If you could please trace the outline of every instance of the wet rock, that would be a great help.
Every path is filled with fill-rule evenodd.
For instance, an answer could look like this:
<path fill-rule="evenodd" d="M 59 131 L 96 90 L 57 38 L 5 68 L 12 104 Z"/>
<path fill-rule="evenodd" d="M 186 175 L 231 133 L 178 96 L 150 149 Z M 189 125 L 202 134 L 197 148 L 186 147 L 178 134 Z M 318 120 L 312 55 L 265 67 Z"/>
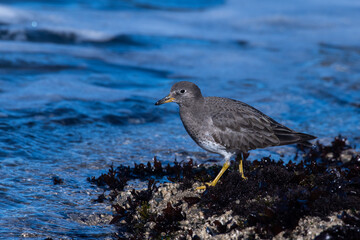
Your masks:
<path fill-rule="evenodd" d="M 340 239 L 355 240 L 360 239 L 360 215 L 357 213 L 351 214 L 347 213 L 350 211 L 346 212 L 343 212 L 339 218 L 346 224 L 341 224 L 333 226 L 320 233 L 315 239 L 318 240 Z"/>
<path fill-rule="evenodd" d="M 107 174 L 88 180 L 108 190 L 99 199 L 112 205 L 114 213 L 110 222 L 119 228 L 116 234 L 119 239 L 160 239 L 164 238 L 177 239 L 285 239 L 293 238 L 310 239 L 323 239 L 347 236 L 351 238 L 356 237 L 360 228 L 358 213 L 360 209 L 360 155 L 353 150 L 345 138 L 337 137 L 328 147 L 318 143 L 312 147 L 299 147 L 302 152 L 303 160 L 299 162 L 276 162 L 268 157 L 244 164 L 248 180 L 243 180 L 237 169 L 237 164 L 233 164 L 215 187 L 209 187 L 203 192 L 195 188 L 210 180 L 221 170 L 219 166 L 197 166 L 191 161 L 181 164 L 175 162 L 172 166 L 163 167 L 155 158 L 153 164 L 137 165 L 133 168 L 125 167 L 111 168 Z M 132 179 L 139 179 L 147 186 L 139 191 L 125 185 Z M 155 179 L 168 177 L 169 182 L 159 182 Z"/>

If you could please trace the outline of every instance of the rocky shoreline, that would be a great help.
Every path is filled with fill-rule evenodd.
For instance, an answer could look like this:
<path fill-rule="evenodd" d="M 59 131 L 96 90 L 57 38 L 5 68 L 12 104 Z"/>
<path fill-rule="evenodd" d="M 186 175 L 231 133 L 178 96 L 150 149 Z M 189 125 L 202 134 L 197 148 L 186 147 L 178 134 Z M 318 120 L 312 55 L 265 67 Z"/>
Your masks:
<path fill-rule="evenodd" d="M 97 177 L 89 178 L 89 181 L 107 190 L 94 201 L 110 203 L 114 216 L 105 216 L 102 221 L 118 226 L 113 238 L 122 239 L 340 239 L 360 239 L 360 154 L 355 152 L 345 138 L 337 137 L 328 147 L 317 142 L 312 148 L 298 146 L 303 160 L 298 163 L 276 162 L 267 157 L 259 161 L 247 162 L 244 167 L 249 179 L 243 180 L 237 170 L 237 164 L 233 163 L 230 169 L 215 187 L 209 187 L 204 191 L 196 190 L 196 188 L 214 177 L 222 166 L 197 166 L 191 161 L 181 164 L 176 162 L 172 165 L 163 166 L 155 157 L 153 164 L 136 165 L 132 168 L 123 166 L 112 168 L 107 173 Z M 142 190 L 134 190 L 128 182 L 135 179 L 146 185 Z M 165 177 L 168 181 L 160 183 Z M 135 185 L 139 189 L 139 182 Z"/>

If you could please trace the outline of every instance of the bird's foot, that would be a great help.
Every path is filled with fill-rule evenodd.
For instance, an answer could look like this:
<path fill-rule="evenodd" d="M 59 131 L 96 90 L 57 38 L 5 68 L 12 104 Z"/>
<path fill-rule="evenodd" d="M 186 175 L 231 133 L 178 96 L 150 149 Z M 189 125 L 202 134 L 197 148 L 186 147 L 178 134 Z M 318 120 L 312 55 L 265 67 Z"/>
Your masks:
<path fill-rule="evenodd" d="M 204 183 L 207 185 L 206 187 L 205 185 L 203 186 L 198 187 L 195 189 L 200 190 L 205 190 L 206 188 L 208 186 L 215 186 L 216 185 L 216 181 L 215 183 L 213 182 Z"/>
<path fill-rule="evenodd" d="M 221 170 L 216 177 L 211 183 L 206 183 L 207 186 L 215 186 L 221 177 L 228 168 L 229 168 L 230 164 L 228 160 L 224 163 L 224 164 Z M 206 186 L 201 186 L 196 188 L 198 190 L 202 190 L 206 189 Z"/>
<path fill-rule="evenodd" d="M 241 176 L 243 180 L 247 180 L 248 178 L 243 175 Z"/>

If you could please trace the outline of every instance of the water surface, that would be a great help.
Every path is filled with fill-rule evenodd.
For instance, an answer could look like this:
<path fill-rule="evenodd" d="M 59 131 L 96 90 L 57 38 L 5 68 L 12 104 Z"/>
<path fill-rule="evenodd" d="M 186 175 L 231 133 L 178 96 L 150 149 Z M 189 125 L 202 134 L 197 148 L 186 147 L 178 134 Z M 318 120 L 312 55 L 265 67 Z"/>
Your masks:
<path fill-rule="evenodd" d="M 356 1 L 311 0 L 290 2 L 282 1 L 250 1 L 228 0 L 167 1 L 153 0 L 113 1 L 7 0 L 1 2 L 0 9 L 0 181 L 0 237 L 5 238 L 111 238 L 114 228 L 97 220 L 99 215 L 110 213 L 105 204 L 91 203 L 102 190 L 91 186 L 85 179 L 90 176 L 97 176 L 111 165 L 130 164 L 149 161 L 155 155 L 165 163 L 192 157 L 199 162 L 222 158 L 202 151 L 187 135 L 179 119 L 176 104 L 171 104 L 155 107 L 154 102 L 167 94 L 172 84 L 182 80 L 192 81 L 198 84 L 205 96 L 224 96 L 247 102 L 289 127 L 318 136 L 325 143 L 338 134 L 346 135 L 354 143 L 359 143 L 360 137 L 360 28 L 360 4 Z M 276 159 L 291 159 L 296 148 L 287 146 L 253 151 L 250 160 L 270 155 Z M 63 178 L 64 184 L 53 185 L 53 176 Z"/>

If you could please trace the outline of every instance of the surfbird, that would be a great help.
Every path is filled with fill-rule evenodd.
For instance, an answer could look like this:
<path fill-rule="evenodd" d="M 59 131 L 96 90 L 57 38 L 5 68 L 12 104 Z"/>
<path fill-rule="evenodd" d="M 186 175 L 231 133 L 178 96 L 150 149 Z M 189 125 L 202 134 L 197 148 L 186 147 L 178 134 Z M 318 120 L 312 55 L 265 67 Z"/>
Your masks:
<path fill-rule="evenodd" d="M 225 162 L 220 172 L 212 182 L 206 185 L 214 187 L 221 177 L 230 165 L 230 158 L 235 155 L 240 156 L 239 171 L 243 179 L 245 179 L 243 168 L 243 156 L 250 150 L 266 147 L 300 143 L 317 138 L 313 136 L 303 133 L 297 132 L 282 125 L 253 107 L 243 102 L 227 98 L 217 97 L 203 97 L 201 92 L 198 86 L 191 82 L 186 81 L 182 81 L 174 84 L 171 89 L 169 95 L 156 102 L 155 105 L 160 105 L 165 103 L 174 102 L 179 105 L 180 117 L 187 132 L 198 145 L 209 152 L 217 153 L 223 156 Z M 206 189 L 204 185 L 197 189 Z"/>

